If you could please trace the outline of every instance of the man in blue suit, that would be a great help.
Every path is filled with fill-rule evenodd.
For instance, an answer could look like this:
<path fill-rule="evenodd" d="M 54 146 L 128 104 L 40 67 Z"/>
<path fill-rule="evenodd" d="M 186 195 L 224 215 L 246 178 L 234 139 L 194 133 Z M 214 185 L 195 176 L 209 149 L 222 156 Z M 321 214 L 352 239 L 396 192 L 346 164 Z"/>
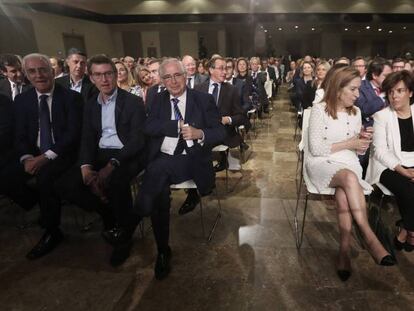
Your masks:
<path fill-rule="evenodd" d="M 15 111 L 15 147 L 19 164 L 11 167 L 7 175 L 8 188 L 6 192 L 12 198 L 18 200 L 20 196 L 26 196 L 29 192 L 19 191 L 26 187 L 27 181 L 34 180 L 36 184 L 36 191 L 40 200 L 40 224 L 46 231 L 38 243 L 27 255 L 27 259 L 36 259 L 52 251 L 63 239 L 63 235 L 59 229 L 61 208 L 60 199 L 54 191 L 54 182 L 76 161 L 81 129 L 81 107 L 82 99 L 81 95 L 54 83 L 54 74 L 48 57 L 41 54 L 29 54 L 23 60 L 23 68 L 26 75 L 34 87 L 26 92 L 16 96 L 14 105 Z"/>
<path fill-rule="evenodd" d="M 211 192 L 215 185 L 215 175 L 212 163 L 211 148 L 225 139 L 225 131 L 218 111 L 212 96 L 187 88 L 185 70 L 181 62 L 173 58 L 164 60 L 159 69 L 161 80 L 167 89 L 153 97 L 152 107 L 145 126 L 145 132 L 149 136 L 148 151 L 149 162 L 138 198 L 138 210 L 141 216 L 151 215 L 152 224 L 158 252 L 155 268 L 155 278 L 160 279 L 166 278 L 170 270 L 171 249 L 168 244 L 169 234 L 170 185 L 193 179 L 196 184 L 201 195 L 205 195 Z"/>
<path fill-rule="evenodd" d="M 366 75 L 366 79 L 362 81 L 359 91 L 360 95 L 355 104 L 361 109 L 362 124 L 365 128 L 373 127 L 373 116 L 376 112 L 381 110 L 386 107 L 385 94 L 381 89 L 382 83 L 385 79 L 392 71 L 391 64 L 383 58 L 377 57 L 368 66 Z M 364 155 L 359 156 L 360 162 L 363 169 L 363 175 L 364 177 L 368 166 L 369 156 L 369 149 Z"/>

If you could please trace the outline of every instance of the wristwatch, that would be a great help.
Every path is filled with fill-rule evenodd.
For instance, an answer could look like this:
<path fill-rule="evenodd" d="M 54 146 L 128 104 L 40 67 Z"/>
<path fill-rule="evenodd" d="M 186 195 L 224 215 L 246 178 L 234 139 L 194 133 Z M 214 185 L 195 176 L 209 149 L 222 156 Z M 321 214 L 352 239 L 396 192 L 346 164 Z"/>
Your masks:
<path fill-rule="evenodd" d="M 110 162 L 110 163 L 114 168 L 118 168 L 120 166 L 120 162 L 116 159 L 115 158 L 111 158 L 109 162 Z"/>

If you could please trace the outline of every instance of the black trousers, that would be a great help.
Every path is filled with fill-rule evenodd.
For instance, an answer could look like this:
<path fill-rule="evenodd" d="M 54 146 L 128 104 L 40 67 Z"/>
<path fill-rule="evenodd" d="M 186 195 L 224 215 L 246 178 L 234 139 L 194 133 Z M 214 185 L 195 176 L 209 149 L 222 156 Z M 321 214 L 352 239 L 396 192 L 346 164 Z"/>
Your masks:
<path fill-rule="evenodd" d="M 149 163 L 144 176 L 143 183 L 138 195 L 137 208 L 139 216 L 151 216 L 152 225 L 155 239 L 156 240 L 158 252 L 163 252 L 168 248 L 169 238 L 170 206 L 170 185 L 183 182 L 192 178 L 192 172 L 190 168 L 188 155 L 178 155 L 172 156 L 161 153 L 156 159 Z"/>
<path fill-rule="evenodd" d="M 386 169 L 381 175 L 380 182 L 392 192 L 395 196 L 402 220 L 403 220 L 404 228 L 410 231 L 414 231 L 414 183 L 407 178 L 396 172 L 388 169 Z"/>
<path fill-rule="evenodd" d="M 61 215 L 61 200 L 54 188 L 54 183 L 72 166 L 76 158 L 73 154 L 72 156 L 59 156 L 54 160 L 49 161 L 34 175 L 27 174 L 24 170 L 24 166 L 16 160 L 4 171 L 1 177 L 1 183 L 0 187 L 2 192 L 24 208 L 28 209 L 39 200 L 40 204 L 40 223 L 43 228 L 52 231 L 59 227 Z"/>
<path fill-rule="evenodd" d="M 102 216 L 105 229 L 109 229 L 117 225 L 124 228 L 131 227 L 137 223 L 137 216 L 133 213 L 132 204 L 131 188 L 130 184 L 132 179 L 142 170 L 138 159 L 133 159 L 128 161 L 123 161 L 119 167 L 114 169 L 110 177 L 106 193 L 109 203 L 105 204 L 95 195 L 91 192 L 89 187 L 84 185 L 81 172 L 79 165 L 74 166 L 61 178 L 55 183 L 56 191 L 60 194 L 62 198 L 77 205 L 81 208 L 90 211 L 95 211 Z M 97 158 L 93 169 L 97 171 L 107 165 L 110 159 L 117 156 L 120 150 L 115 149 L 99 149 L 97 153 Z"/>

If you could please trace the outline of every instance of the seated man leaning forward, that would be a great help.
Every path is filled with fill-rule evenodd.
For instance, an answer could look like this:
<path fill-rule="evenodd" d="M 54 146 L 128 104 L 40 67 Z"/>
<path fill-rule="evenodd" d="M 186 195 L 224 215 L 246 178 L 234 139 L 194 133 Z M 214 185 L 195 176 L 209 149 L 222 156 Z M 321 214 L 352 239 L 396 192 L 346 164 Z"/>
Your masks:
<path fill-rule="evenodd" d="M 112 60 L 102 54 L 91 57 L 88 63 L 88 70 L 92 81 L 99 91 L 99 95 L 89 100 L 84 109 L 82 134 L 80 152 L 79 163 L 57 182 L 56 188 L 63 198 L 76 204 L 82 208 L 96 210 L 102 217 L 104 225 L 103 238 L 114 247 L 110 261 L 111 265 L 116 266 L 121 264 L 128 258 L 132 243 L 132 237 L 138 221 L 132 210 L 132 201 L 130 185 L 131 180 L 136 177 L 143 167 L 141 160 L 145 143 L 143 131 L 146 116 L 142 99 L 117 87 L 116 80 L 116 68 Z"/>
<path fill-rule="evenodd" d="M 145 133 L 149 136 L 148 147 L 149 162 L 138 197 L 138 209 L 140 216 L 151 215 L 152 225 L 157 246 L 158 254 L 155 266 L 155 278 L 160 279 L 166 278 L 170 270 L 171 250 L 169 246 L 169 233 L 170 185 L 180 183 L 190 179 L 194 180 L 201 195 L 205 195 L 211 192 L 215 183 L 215 175 L 212 163 L 211 148 L 225 139 L 225 131 L 217 108 L 212 96 L 187 88 L 185 71 L 181 62 L 174 58 L 164 60 L 159 69 L 162 82 L 167 89 L 153 97 L 152 107 L 145 126 Z"/>

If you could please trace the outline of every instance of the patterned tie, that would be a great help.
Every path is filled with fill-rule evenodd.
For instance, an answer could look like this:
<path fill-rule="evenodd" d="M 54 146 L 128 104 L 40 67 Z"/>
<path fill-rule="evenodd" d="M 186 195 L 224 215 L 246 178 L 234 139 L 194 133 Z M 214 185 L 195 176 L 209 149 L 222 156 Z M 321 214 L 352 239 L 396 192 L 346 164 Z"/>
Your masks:
<path fill-rule="evenodd" d="M 213 88 L 214 86 L 212 93 L 213 96 L 215 101 L 216 105 L 218 104 L 218 85 L 217 83 L 213 83 Z"/>
<path fill-rule="evenodd" d="M 182 136 L 182 134 L 179 135 L 179 141 L 178 139 L 177 145 L 174 151 L 174 155 L 182 154 L 185 148 L 186 143 Z M 176 98 L 171 99 L 171 100 L 173 104 L 175 119 L 176 120 L 183 120 L 183 118 L 178 106 L 178 104 L 179 100 Z"/>
<path fill-rule="evenodd" d="M 188 78 L 187 84 L 187 88 L 188 86 L 191 90 L 192 87 L 191 86 L 191 78 Z"/>
<path fill-rule="evenodd" d="M 49 96 L 47 95 L 41 95 L 40 98 L 39 116 L 40 136 L 40 149 L 41 153 L 45 153 L 46 151 L 50 149 L 53 143 L 51 131 L 50 113 L 48 105 L 47 100 Z"/>

